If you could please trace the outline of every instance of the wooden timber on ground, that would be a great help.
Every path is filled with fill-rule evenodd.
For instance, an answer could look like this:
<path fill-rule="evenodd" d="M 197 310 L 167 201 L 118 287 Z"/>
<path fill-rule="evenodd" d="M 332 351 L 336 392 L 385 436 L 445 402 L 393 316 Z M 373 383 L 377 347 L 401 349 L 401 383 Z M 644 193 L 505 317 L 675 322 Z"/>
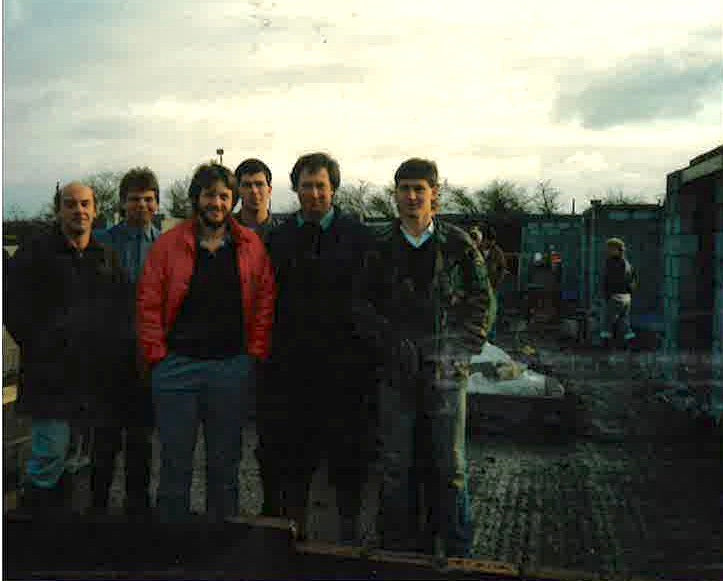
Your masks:
<path fill-rule="evenodd" d="M 319 542 L 296 542 L 291 521 L 280 518 L 250 517 L 230 519 L 220 526 L 200 523 L 171 527 L 152 522 L 131 521 L 118 517 L 92 517 L 70 516 L 64 519 L 36 521 L 27 514 L 9 512 L 4 515 L 4 553 L 3 578 L 8 579 L 281 579 L 473 579 L 489 581 L 512 579 L 548 581 L 597 581 L 605 578 L 598 573 L 557 569 L 525 570 L 514 564 L 484 560 L 451 558 L 440 564 L 428 555 L 387 551 L 369 548 L 343 546 Z M 713 571 L 709 577 L 695 571 L 695 579 L 714 579 L 721 571 Z M 654 581 L 644 577 L 625 577 L 630 581 Z"/>

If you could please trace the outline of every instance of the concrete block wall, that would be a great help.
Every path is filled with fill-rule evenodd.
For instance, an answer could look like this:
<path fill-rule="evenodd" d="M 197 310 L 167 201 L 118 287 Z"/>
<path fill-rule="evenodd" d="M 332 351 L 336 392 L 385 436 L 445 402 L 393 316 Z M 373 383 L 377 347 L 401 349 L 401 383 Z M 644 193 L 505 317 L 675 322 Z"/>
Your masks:
<path fill-rule="evenodd" d="M 682 171 L 678 171 L 668 175 L 666 199 L 664 209 L 663 266 L 663 305 L 664 327 L 663 349 L 668 362 L 677 352 L 679 340 L 678 336 L 680 313 L 680 255 L 672 251 L 674 237 L 681 235 L 681 222 L 678 214 L 679 208 L 679 192 L 681 183 Z M 666 378 L 670 381 L 674 380 L 675 373 L 674 364 L 667 364 L 665 371 Z"/>
<path fill-rule="evenodd" d="M 711 308 L 712 326 L 710 341 L 710 363 L 708 367 L 708 351 L 693 354 L 701 357 L 699 364 L 704 364 L 709 371 L 707 389 L 698 403 L 702 411 L 710 413 L 719 423 L 723 416 L 723 378 L 721 368 L 723 344 L 723 146 L 692 160 L 690 166 L 668 174 L 664 219 L 663 262 L 664 333 L 665 377 L 669 382 L 685 387 L 686 382 L 681 370 L 680 361 L 688 345 L 700 344 L 699 327 L 695 318 L 701 316 L 699 294 L 707 290 L 700 287 L 699 270 L 708 266 L 700 261 L 708 254 L 708 247 L 702 250 L 700 245 L 709 243 L 711 233 L 713 242 L 712 265 L 713 304 Z M 700 219 L 712 217 L 712 232 L 701 230 Z"/>
<path fill-rule="evenodd" d="M 714 209 L 716 216 L 714 237 L 715 243 L 714 259 L 715 263 L 714 286 L 715 291 L 714 304 L 713 338 L 712 351 L 712 372 L 711 413 L 719 424 L 723 419 L 723 173 L 722 171 L 716 184 L 716 191 L 714 199 Z"/>
<path fill-rule="evenodd" d="M 626 243 L 626 256 L 637 270 L 641 284 L 634 296 L 631 312 L 632 326 L 640 331 L 652 331 L 662 334 L 664 330 L 663 303 L 663 256 L 662 247 L 664 227 L 663 208 L 656 205 L 609 205 L 595 204 L 584 213 L 584 222 L 581 241 L 584 295 L 584 306 L 596 315 L 603 300 L 600 287 L 605 258 L 605 241 L 611 237 L 621 237 Z"/>

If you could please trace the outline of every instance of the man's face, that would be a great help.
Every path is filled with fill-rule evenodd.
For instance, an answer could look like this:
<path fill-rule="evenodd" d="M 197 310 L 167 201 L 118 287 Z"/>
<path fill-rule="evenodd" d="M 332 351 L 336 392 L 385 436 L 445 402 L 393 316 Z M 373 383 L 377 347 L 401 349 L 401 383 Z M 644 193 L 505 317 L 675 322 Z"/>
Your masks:
<path fill-rule="evenodd" d="M 298 196 L 302 211 L 302 215 L 308 218 L 317 220 L 321 218 L 331 209 L 334 192 L 330 180 L 328 172 L 326 168 L 322 168 L 317 171 L 312 173 L 307 169 L 303 169 L 299 177 L 298 186 Z"/>
<path fill-rule="evenodd" d="M 272 187 L 268 184 L 264 171 L 252 174 L 242 174 L 240 180 L 240 193 L 243 207 L 253 211 L 257 211 L 261 209 L 268 208 L 272 191 Z"/>
<path fill-rule="evenodd" d="M 614 245 L 611 245 L 607 246 L 607 251 L 608 257 L 617 257 L 622 256 L 623 252 L 623 250 L 618 246 Z"/>
<path fill-rule="evenodd" d="M 218 180 L 210 187 L 202 190 L 198 199 L 198 214 L 203 224 L 212 228 L 218 228 L 224 225 L 230 216 L 233 204 L 233 192 L 225 185 L 223 181 Z"/>
<path fill-rule="evenodd" d="M 92 190 L 86 186 L 78 184 L 67 187 L 61 195 L 60 204 L 58 215 L 60 221 L 61 227 L 66 234 L 73 235 L 82 235 L 90 232 L 97 214 Z"/>
<path fill-rule="evenodd" d="M 156 194 L 153 190 L 148 190 L 144 191 L 128 191 L 126 199 L 123 205 L 127 222 L 132 225 L 142 227 L 149 225 L 158 209 Z"/>
<path fill-rule="evenodd" d="M 401 179 L 395 189 L 395 199 L 400 216 L 425 221 L 431 220 L 434 213 L 433 204 L 438 194 L 438 188 L 430 186 L 426 179 Z"/>

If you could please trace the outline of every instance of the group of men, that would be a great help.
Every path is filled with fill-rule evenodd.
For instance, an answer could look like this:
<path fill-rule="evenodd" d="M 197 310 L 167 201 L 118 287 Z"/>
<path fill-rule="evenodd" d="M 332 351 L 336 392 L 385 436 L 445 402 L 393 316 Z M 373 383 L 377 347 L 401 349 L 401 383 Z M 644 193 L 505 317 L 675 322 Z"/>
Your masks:
<path fill-rule="evenodd" d="M 378 528 L 381 545 L 387 549 L 432 551 L 438 555 L 466 555 L 471 541 L 465 453 L 465 391 L 470 357 L 480 352 L 490 328 L 493 293 L 484 258 L 467 233 L 438 219 L 439 181 L 436 163 L 414 157 L 401 164 L 394 175 L 398 219 L 377 233 L 333 205 L 341 177 L 338 162 L 325 153 L 300 156 L 289 175 L 301 209 L 281 224 L 270 212 L 272 173 L 260 159 L 247 159 L 233 172 L 218 164 L 199 166 L 188 188 L 194 215 L 162 235 L 151 223 L 159 203 L 158 180 L 148 168 L 131 169 L 122 180 L 119 192 L 124 221 L 105 232 L 93 232 L 96 196 L 88 186 L 72 181 L 56 193 L 57 224 L 52 232 L 22 246 L 8 264 L 5 324 L 21 348 L 23 367 L 18 406 L 32 416 L 32 452 L 27 466 L 26 497 L 30 505 L 47 509 L 67 502 L 65 463 L 73 425 L 93 427 L 92 508 L 107 511 L 115 457 L 125 439 L 126 511 L 148 515 L 151 432 L 157 428 L 162 468 L 157 495 L 158 519 L 172 523 L 189 519 L 193 454 L 199 424 L 203 422 L 207 469 L 206 518 L 217 522 L 238 512 L 241 441 L 244 426 L 254 415 L 259 439 L 257 452 L 264 493 L 262 514 L 292 518 L 304 537 L 309 490 L 314 471 L 324 459 L 337 493 L 341 540 L 358 544 L 362 491 L 370 468 L 378 460 L 383 477 Z M 240 196 L 241 210 L 231 214 Z"/>

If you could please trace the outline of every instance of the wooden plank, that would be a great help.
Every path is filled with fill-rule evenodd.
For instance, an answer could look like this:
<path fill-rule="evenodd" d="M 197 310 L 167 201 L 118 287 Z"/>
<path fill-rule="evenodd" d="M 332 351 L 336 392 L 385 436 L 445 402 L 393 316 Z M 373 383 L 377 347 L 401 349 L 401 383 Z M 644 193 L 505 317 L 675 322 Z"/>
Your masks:
<path fill-rule="evenodd" d="M 290 531 L 294 530 L 293 522 L 289 519 L 281 517 L 255 516 L 239 516 L 235 517 L 229 517 L 225 519 L 227 523 L 243 524 L 255 527 L 271 528 L 279 530 Z"/>

